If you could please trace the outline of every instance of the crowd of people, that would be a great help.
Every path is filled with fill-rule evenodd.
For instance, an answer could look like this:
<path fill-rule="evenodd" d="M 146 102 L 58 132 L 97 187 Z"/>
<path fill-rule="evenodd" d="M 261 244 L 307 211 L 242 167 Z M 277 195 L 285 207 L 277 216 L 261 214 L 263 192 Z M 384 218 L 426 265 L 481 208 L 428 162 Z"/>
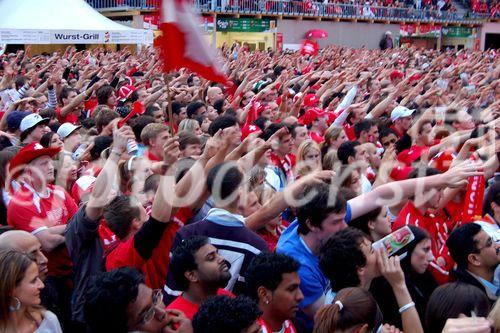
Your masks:
<path fill-rule="evenodd" d="M 489 332 L 500 329 L 500 171 L 500 57 L 495 51 L 402 49 L 372 50 L 330 46 L 311 56 L 298 52 L 250 51 L 246 48 L 219 49 L 220 69 L 229 79 L 226 84 L 211 82 L 185 69 L 161 74 L 161 55 L 152 47 L 111 51 L 100 48 L 78 51 L 73 47 L 50 54 L 33 55 L 28 49 L 0 57 L 0 178 L 2 185 L 0 251 L 0 332 L 217 332 L 221 333 L 280 332 Z M 403 241 L 394 235 L 403 229 L 408 237 L 402 247 L 393 247 Z"/>

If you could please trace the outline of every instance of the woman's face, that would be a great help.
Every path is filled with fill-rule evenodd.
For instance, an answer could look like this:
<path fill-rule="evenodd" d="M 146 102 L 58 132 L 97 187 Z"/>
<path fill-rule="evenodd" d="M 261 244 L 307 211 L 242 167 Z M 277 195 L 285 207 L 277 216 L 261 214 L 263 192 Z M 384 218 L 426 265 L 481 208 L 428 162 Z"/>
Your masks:
<path fill-rule="evenodd" d="M 304 161 L 305 161 L 315 170 L 317 170 L 321 169 L 321 155 L 320 151 L 315 148 L 310 148 L 304 155 Z"/>
<path fill-rule="evenodd" d="M 209 105 L 207 108 L 207 112 L 206 115 L 207 117 L 210 121 L 214 121 L 218 116 L 218 114 L 216 110 L 213 106 Z"/>
<path fill-rule="evenodd" d="M 434 257 L 431 248 L 431 239 L 424 239 L 417 244 L 411 256 L 411 266 L 417 273 L 422 274 L 426 271 L 429 265 L 434 259 Z"/>
<path fill-rule="evenodd" d="M 353 191 L 358 195 L 360 195 L 362 192 L 361 183 L 360 174 L 358 170 L 353 170 L 351 173 L 351 183 L 349 188 Z"/>
<path fill-rule="evenodd" d="M 64 185 L 70 182 L 76 181 L 77 177 L 77 163 L 68 155 L 64 155 L 64 159 L 62 164 L 60 170 L 58 170 L 58 183 L 63 184 L 63 187 L 65 187 Z"/>
<path fill-rule="evenodd" d="M 391 223 L 388 214 L 386 206 L 383 206 L 380 213 L 377 217 L 372 223 L 373 227 L 372 232 L 374 240 L 375 241 L 376 241 L 391 233 Z"/>
<path fill-rule="evenodd" d="M 202 125 L 201 126 L 201 131 L 204 133 L 208 133 L 208 129 L 209 129 L 211 122 L 208 118 L 204 118 L 203 121 Z"/>
<path fill-rule="evenodd" d="M 40 297 L 40 293 L 44 286 L 43 282 L 40 280 L 38 267 L 34 261 L 27 269 L 23 278 L 14 290 L 12 296 L 18 298 L 21 303 L 24 307 L 31 307 L 35 306 L 40 305 L 41 301 Z"/>
<path fill-rule="evenodd" d="M 63 148 L 63 142 L 60 138 L 60 137 L 56 132 L 52 137 L 49 146 L 51 148 Z"/>
<path fill-rule="evenodd" d="M 196 136 L 200 136 L 204 133 L 203 132 L 198 122 L 196 120 L 196 124 L 195 122 L 193 132 Z"/>
<path fill-rule="evenodd" d="M 347 141 L 348 139 L 344 131 L 345 130 L 341 130 L 339 135 L 338 135 L 337 139 L 336 139 L 332 141 L 330 146 L 334 149 L 338 149 L 339 146 L 343 143 Z"/>

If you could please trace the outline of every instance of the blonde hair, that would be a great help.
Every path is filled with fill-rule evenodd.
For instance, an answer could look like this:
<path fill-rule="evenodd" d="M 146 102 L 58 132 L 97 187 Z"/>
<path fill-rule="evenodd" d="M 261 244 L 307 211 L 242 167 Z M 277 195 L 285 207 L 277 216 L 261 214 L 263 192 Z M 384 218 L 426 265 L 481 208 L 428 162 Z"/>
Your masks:
<path fill-rule="evenodd" d="M 141 140 L 143 144 L 148 145 L 150 145 L 150 140 L 156 138 L 161 132 L 166 131 L 169 129 L 166 125 L 158 123 L 150 123 L 145 126 L 142 131 L 140 135 Z"/>
<path fill-rule="evenodd" d="M 344 131 L 343 127 L 339 126 L 330 126 L 325 132 L 324 136 L 325 140 L 321 143 L 321 151 L 323 155 L 326 155 L 330 147 L 330 141 L 335 140 L 337 140 L 342 131 Z"/>
<path fill-rule="evenodd" d="M 497 300 L 488 317 L 493 323 L 493 325 L 497 331 L 500 331 L 500 300 Z"/>
<path fill-rule="evenodd" d="M 339 159 L 338 158 L 337 151 L 335 150 L 330 150 L 323 158 L 323 170 L 329 170 L 336 171 L 337 168 L 338 170 L 338 165 L 341 164 Z"/>
<path fill-rule="evenodd" d="M 314 141 L 310 139 L 303 141 L 298 148 L 296 165 L 298 166 L 297 173 L 297 175 L 302 176 L 307 174 L 313 171 L 311 167 L 305 160 L 305 156 L 310 150 L 315 149 L 317 150 L 321 158 L 321 151 L 319 145 Z"/>
<path fill-rule="evenodd" d="M 197 121 L 193 119 L 184 119 L 179 123 L 178 130 L 179 132 L 183 131 L 195 134 L 196 125 L 200 126 L 199 125 L 198 121 Z"/>

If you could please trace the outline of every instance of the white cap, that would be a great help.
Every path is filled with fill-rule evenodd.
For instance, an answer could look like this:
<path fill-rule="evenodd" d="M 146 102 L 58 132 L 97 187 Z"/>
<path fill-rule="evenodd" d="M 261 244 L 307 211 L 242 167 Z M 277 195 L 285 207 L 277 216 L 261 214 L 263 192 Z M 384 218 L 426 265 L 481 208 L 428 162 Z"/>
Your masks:
<path fill-rule="evenodd" d="M 411 116 L 415 110 L 408 109 L 407 107 L 401 106 L 396 106 L 391 113 L 391 121 L 395 122 L 394 121 L 400 118 Z"/>
<path fill-rule="evenodd" d="M 43 118 L 38 114 L 30 114 L 23 118 L 20 124 L 20 131 L 23 132 L 37 125 L 42 122 L 47 122 L 48 124 L 49 118 Z"/>
<path fill-rule="evenodd" d="M 57 133 L 60 137 L 62 139 L 66 138 L 68 136 L 73 132 L 81 127 L 82 126 L 76 126 L 70 123 L 64 123 L 58 128 Z"/>

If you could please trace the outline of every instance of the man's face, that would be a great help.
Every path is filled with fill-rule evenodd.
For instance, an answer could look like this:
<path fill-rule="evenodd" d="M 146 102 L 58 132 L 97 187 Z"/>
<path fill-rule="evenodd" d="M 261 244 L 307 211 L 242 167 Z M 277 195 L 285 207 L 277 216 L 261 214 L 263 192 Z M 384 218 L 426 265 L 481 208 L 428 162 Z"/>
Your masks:
<path fill-rule="evenodd" d="M 397 123 L 399 123 L 399 125 L 403 131 L 406 131 L 411 127 L 413 118 L 412 116 L 407 116 L 409 117 L 403 117 L 396 120 Z"/>
<path fill-rule="evenodd" d="M 388 135 L 382 138 L 381 139 L 381 143 L 385 150 L 386 150 L 395 145 L 396 141 L 398 140 L 397 136 L 391 133 L 391 134 Z"/>
<path fill-rule="evenodd" d="M 196 116 L 202 116 L 206 115 L 207 111 L 207 110 L 206 106 L 202 106 L 196 110 L 195 115 Z"/>
<path fill-rule="evenodd" d="M 252 191 L 251 191 L 240 197 L 241 201 L 239 209 L 240 209 L 241 213 L 244 217 L 247 217 L 251 215 L 257 211 L 261 208 L 257 195 Z"/>
<path fill-rule="evenodd" d="M 78 130 L 75 130 L 63 140 L 64 144 L 64 146 L 67 151 L 74 152 L 79 145 L 81 144 L 82 140 L 82 138 Z"/>
<path fill-rule="evenodd" d="M 364 274 L 364 278 L 367 280 L 371 280 L 381 275 L 380 271 L 377 264 L 377 257 L 375 252 L 372 247 L 372 242 L 367 239 L 368 238 L 363 238 L 362 242 L 359 246 L 364 255 L 366 259 L 366 263 L 363 268 Z"/>
<path fill-rule="evenodd" d="M 197 268 L 196 267 L 195 273 L 199 281 L 205 284 L 212 285 L 210 286 L 216 285 L 221 288 L 224 288 L 230 280 L 231 276 L 226 260 L 219 254 L 217 249 L 211 244 L 206 244 L 197 251 L 194 256 Z"/>
<path fill-rule="evenodd" d="M 327 115 L 323 115 L 325 116 L 318 117 L 316 123 L 316 125 L 319 130 L 323 131 L 328 127 L 327 123 L 328 119 L 328 117 Z"/>
<path fill-rule="evenodd" d="M 298 305 L 303 300 L 304 296 L 299 287 L 300 283 L 300 279 L 296 271 L 291 273 L 286 273 L 282 274 L 282 280 L 275 290 L 271 293 L 272 297 L 271 304 L 272 302 L 273 312 L 280 318 L 294 318 L 299 308 Z"/>
<path fill-rule="evenodd" d="M 181 108 L 178 117 L 177 115 L 178 119 L 178 123 L 179 123 L 183 120 L 187 118 L 187 112 L 185 107 L 184 107 L 182 108 Z"/>
<path fill-rule="evenodd" d="M 17 244 L 16 250 L 18 250 L 26 253 L 33 257 L 38 266 L 40 280 L 44 281 L 47 275 L 48 270 L 47 267 L 48 260 L 42 252 L 41 244 L 37 238 L 30 234 L 26 234 L 28 235 L 23 235 L 22 239 L 20 238 Z"/>
<path fill-rule="evenodd" d="M 368 161 L 368 154 L 364 145 L 359 145 L 355 147 L 356 152 L 355 159 L 358 162 L 363 162 L 367 163 Z"/>
<path fill-rule="evenodd" d="M 48 127 L 44 124 L 38 124 L 30 134 L 29 137 L 33 143 L 33 141 L 35 141 L 39 142 L 42 137 L 47 131 L 46 128 Z"/>
<path fill-rule="evenodd" d="M 162 294 L 161 290 L 153 290 L 144 284 L 140 284 L 138 288 L 138 294 L 136 299 L 127 306 L 127 316 L 129 319 L 127 324 L 129 331 L 136 331 L 152 333 L 161 333 L 166 326 L 169 320 L 165 308 L 165 306 L 162 301 Z"/>
<path fill-rule="evenodd" d="M 170 132 L 167 130 L 165 130 L 161 132 L 152 140 L 150 140 L 151 146 L 155 151 L 159 152 L 163 150 L 163 147 L 166 142 L 170 137 Z"/>
<path fill-rule="evenodd" d="M 200 156 L 201 154 L 201 145 L 199 144 L 188 144 L 182 153 L 184 157 Z"/>
<path fill-rule="evenodd" d="M 317 237 L 320 241 L 324 241 L 334 234 L 348 227 L 344 220 L 345 218 L 345 211 L 341 213 L 332 213 L 323 221 L 321 225 L 321 229 L 317 230 Z"/>
<path fill-rule="evenodd" d="M 477 252 L 476 253 L 477 260 L 479 261 L 481 267 L 494 270 L 500 263 L 500 243 L 493 241 L 491 237 L 485 231 L 481 230 L 474 238 L 476 245 Z"/>
<path fill-rule="evenodd" d="M 29 167 L 32 178 L 37 180 L 41 182 L 50 183 L 54 181 L 54 167 L 53 162 L 51 157 L 47 155 L 36 158 L 29 163 Z"/>
<path fill-rule="evenodd" d="M 295 134 L 294 143 L 297 147 L 300 146 L 301 143 L 309 138 L 308 133 L 308 129 L 305 127 L 307 126 L 299 126 L 295 128 Z"/>
<path fill-rule="evenodd" d="M 278 97 L 278 93 L 276 89 L 273 89 L 269 91 L 266 96 L 265 99 L 267 102 L 275 102 Z"/>
<path fill-rule="evenodd" d="M 209 92 L 209 96 L 208 96 L 211 103 L 224 98 L 224 95 L 220 87 L 212 87 Z"/>
<path fill-rule="evenodd" d="M 283 155 L 289 154 L 292 151 L 293 147 L 293 139 L 291 135 L 290 134 L 286 134 L 281 137 L 279 146 L 278 151 L 280 153 Z"/>
<path fill-rule="evenodd" d="M 72 102 L 72 101 L 77 95 L 77 93 L 73 91 L 70 91 L 67 98 L 62 99 L 63 105 L 67 105 Z"/>
<path fill-rule="evenodd" d="M 378 128 L 377 126 L 373 126 L 370 129 L 369 133 L 368 131 L 368 141 L 372 143 L 376 143 L 377 142 L 379 138 L 379 133 Z"/>
<path fill-rule="evenodd" d="M 158 111 L 154 111 L 152 115 L 154 117 L 155 123 L 164 123 L 165 121 L 164 115 L 162 110 L 156 110 Z"/>
<path fill-rule="evenodd" d="M 421 143 L 425 145 L 426 146 L 430 146 L 433 144 L 435 135 L 432 129 L 432 126 L 429 122 L 422 127 L 420 134 Z"/>

